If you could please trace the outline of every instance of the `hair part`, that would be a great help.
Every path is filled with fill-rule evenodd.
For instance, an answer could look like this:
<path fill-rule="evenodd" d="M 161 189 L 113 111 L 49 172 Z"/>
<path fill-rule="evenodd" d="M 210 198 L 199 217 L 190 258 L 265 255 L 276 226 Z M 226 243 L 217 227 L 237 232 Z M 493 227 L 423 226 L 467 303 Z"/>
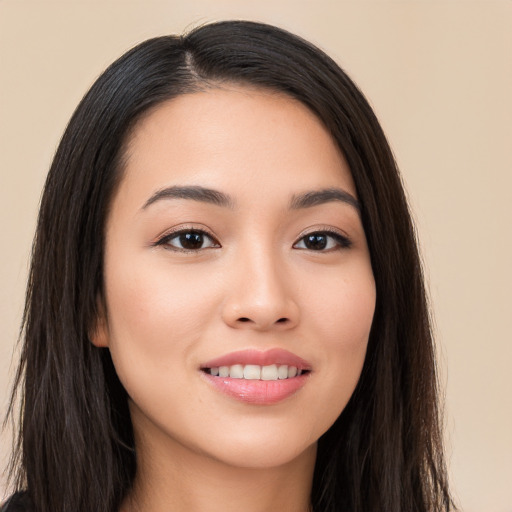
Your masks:
<path fill-rule="evenodd" d="M 26 488 L 38 512 L 96 511 L 107 512 L 117 511 L 136 474 L 136 455 L 126 393 L 115 372 L 108 349 L 93 346 L 88 336 L 96 321 L 103 294 L 103 257 L 105 226 L 113 196 L 122 177 L 124 153 L 131 132 L 140 119 L 163 102 L 181 95 L 235 84 L 281 92 L 303 103 L 322 121 L 345 156 L 355 181 L 377 289 L 377 302 L 363 371 L 355 392 L 342 414 L 319 442 L 311 505 L 315 511 L 332 512 L 344 509 L 359 512 L 393 510 L 417 512 L 447 511 L 452 507 L 443 455 L 437 378 L 429 314 L 415 234 L 397 167 L 385 136 L 369 104 L 353 82 L 328 56 L 305 40 L 272 26 L 244 21 L 230 21 L 202 26 L 181 37 L 169 36 L 146 40 L 113 63 L 96 81 L 74 112 L 52 163 L 43 194 L 34 243 L 23 320 L 23 347 L 8 413 L 14 414 L 16 396 L 20 396 L 20 428 L 10 467 L 11 481 L 17 489 Z"/>

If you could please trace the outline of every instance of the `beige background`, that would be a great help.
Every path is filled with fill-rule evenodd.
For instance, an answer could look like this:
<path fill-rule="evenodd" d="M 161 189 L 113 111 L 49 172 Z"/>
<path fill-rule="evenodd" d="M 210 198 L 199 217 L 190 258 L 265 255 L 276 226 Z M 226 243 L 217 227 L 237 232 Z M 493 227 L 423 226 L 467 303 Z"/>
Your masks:
<path fill-rule="evenodd" d="M 446 435 L 453 486 L 462 509 L 468 512 L 512 512 L 512 270 L 512 139 L 512 1 L 463 2 L 449 1 L 253 1 L 115 1 L 52 1 L 0 0 L 0 326 L 0 411 L 5 411 L 12 369 L 10 363 L 21 313 L 28 256 L 43 179 L 62 131 L 79 99 L 102 69 L 125 50 L 147 37 L 183 31 L 187 27 L 211 20 L 239 17 L 271 22 L 298 33 L 322 46 L 343 66 L 367 94 L 385 128 L 400 164 L 417 220 L 432 297 L 447 402 Z M 3 462 L 9 450 L 10 439 L 4 433 L 0 447 Z M 0 482 L 0 498 L 6 492 L 3 478 Z"/>

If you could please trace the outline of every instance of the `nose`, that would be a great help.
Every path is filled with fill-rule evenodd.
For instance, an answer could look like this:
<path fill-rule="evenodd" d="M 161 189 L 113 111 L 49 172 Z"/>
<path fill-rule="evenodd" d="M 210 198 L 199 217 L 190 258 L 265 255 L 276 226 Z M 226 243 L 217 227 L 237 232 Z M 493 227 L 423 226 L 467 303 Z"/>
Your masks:
<path fill-rule="evenodd" d="M 274 329 L 285 330 L 295 327 L 299 321 L 299 308 L 293 290 L 293 284 L 283 265 L 279 263 L 278 258 L 260 253 L 238 258 L 237 263 L 230 273 L 233 277 L 229 282 L 229 289 L 223 307 L 222 315 L 224 322 L 232 328 L 265 331 Z"/>

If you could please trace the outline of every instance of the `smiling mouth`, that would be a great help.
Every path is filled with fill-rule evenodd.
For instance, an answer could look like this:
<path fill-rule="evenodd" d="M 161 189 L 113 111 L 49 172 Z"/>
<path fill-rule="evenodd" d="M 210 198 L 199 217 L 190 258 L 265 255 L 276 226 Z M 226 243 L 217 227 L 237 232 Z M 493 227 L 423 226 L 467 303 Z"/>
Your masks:
<path fill-rule="evenodd" d="M 216 377 L 250 380 L 274 381 L 292 379 L 310 371 L 290 365 L 280 365 L 274 364 L 262 366 L 253 364 L 235 364 L 230 366 L 223 366 L 207 368 L 202 368 L 202 371 L 209 375 Z"/>
<path fill-rule="evenodd" d="M 215 389 L 225 395 L 240 402 L 252 405 L 271 405 L 279 403 L 296 394 L 309 380 L 312 369 L 311 364 L 291 352 L 278 348 L 262 351 L 249 349 L 229 353 L 205 363 L 200 369 L 206 381 Z"/>

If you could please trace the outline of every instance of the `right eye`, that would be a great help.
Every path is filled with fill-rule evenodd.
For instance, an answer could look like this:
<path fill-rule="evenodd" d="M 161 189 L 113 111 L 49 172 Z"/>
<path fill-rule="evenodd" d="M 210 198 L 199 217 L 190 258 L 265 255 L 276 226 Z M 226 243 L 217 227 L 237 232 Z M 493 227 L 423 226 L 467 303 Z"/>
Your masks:
<path fill-rule="evenodd" d="M 172 250 L 187 252 L 196 252 L 206 248 L 220 247 L 220 244 L 210 235 L 204 231 L 193 229 L 183 229 L 165 235 L 154 244 L 163 246 Z"/>

